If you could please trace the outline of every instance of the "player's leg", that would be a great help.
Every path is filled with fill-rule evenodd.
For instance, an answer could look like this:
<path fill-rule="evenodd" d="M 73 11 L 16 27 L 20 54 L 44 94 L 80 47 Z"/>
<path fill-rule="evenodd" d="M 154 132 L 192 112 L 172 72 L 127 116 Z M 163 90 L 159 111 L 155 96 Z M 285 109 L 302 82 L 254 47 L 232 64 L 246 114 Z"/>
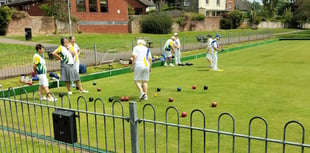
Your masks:
<path fill-rule="evenodd" d="M 142 67 L 137 66 L 137 67 L 134 68 L 134 78 L 135 84 L 140 93 L 139 97 L 140 101 L 144 96 L 145 94 L 141 85 L 140 79 L 141 81 L 143 78 L 143 71 Z"/>
<path fill-rule="evenodd" d="M 70 86 L 71 82 L 69 81 L 65 81 L 66 87 L 69 95 L 73 94 L 72 93 Z"/>
<path fill-rule="evenodd" d="M 212 56 L 213 66 L 213 70 L 217 70 L 218 69 L 217 64 L 218 56 L 217 58 L 217 53 L 213 53 Z"/>
<path fill-rule="evenodd" d="M 178 65 L 179 55 L 179 50 L 176 50 L 175 53 L 175 64 Z"/>
<path fill-rule="evenodd" d="M 178 52 L 179 50 L 178 63 L 179 64 L 181 64 L 181 52 L 179 48 Z"/>

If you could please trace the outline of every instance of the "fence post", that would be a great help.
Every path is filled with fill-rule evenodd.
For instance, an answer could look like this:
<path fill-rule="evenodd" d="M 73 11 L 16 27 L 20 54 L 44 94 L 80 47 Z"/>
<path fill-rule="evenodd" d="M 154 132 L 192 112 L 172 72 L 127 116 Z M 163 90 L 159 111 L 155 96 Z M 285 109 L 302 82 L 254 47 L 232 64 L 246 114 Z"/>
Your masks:
<path fill-rule="evenodd" d="M 183 35 L 183 46 L 182 51 L 186 50 L 185 49 L 185 37 Z"/>
<path fill-rule="evenodd" d="M 97 56 L 96 45 L 96 41 L 94 44 L 94 50 L 95 62 L 95 66 L 97 66 Z"/>
<path fill-rule="evenodd" d="M 162 37 L 160 40 L 160 50 L 161 54 L 163 51 L 162 48 L 163 48 L 162 44 L 163 46 Z"/>
<path fill-rule="evenodd" d="M 250 37 L 249 39 L 250 35 L 248 31 L 248 42 L 250 39 Z"/>
<path fill-rule="evenodd" d="M 139 147 L 138 134 L 138 130 L 137 123 L 138 125 L 137 119 L 138 121 L 137 115 L 137 111 L 136 102 L 133 101 L 129 103 L 129 109 L 130 117 L 129 119 L 130 123 L 131 139 L 131 143 L 132 153 L 139 153 Z"/>
<path fill-rule="evenodd" d="M 228 33 L 228 44 L 230 44 L 229 31 Z"/>

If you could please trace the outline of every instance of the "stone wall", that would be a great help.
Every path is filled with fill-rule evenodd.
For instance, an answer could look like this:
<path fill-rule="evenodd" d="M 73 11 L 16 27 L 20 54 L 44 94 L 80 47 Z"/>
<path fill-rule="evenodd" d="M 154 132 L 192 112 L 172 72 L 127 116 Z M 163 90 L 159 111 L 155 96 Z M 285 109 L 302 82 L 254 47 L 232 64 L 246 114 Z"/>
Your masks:
<path fill-rule="evenodd" d="M 178 24 L 174 23 L 173 22 L 172 28 L 172 32 L 187 31 L 207 31 L 218 30 L 220 27 L 220 21 L 221 17 L 206 17 L 204 21 L 186 21 L 186 25 L 184 27 L 180 27 Z M 140 31 L 140 21 L 142 18 L 143 17 L 138 15 L 136 16 L 132 16 L 132 20 L 130 20 L 129 25 L 129 32 L 132 33 L 139 33 Z"/>
<path fill-rule="evenodd" d="M 257 27 L 260 28 L 274 28 L 272 29 L 280 28 L 284 28 L 284 23 L 278 22 L 263 21 L 262 23 L 261 21 Z"/>
<path fill-rule="evenodd" d="M 9 24 L 6 35 L 25 35 L 25 28 L 31 28 L 32 34 L 33 35 L 38 35 L 51 34 L 55 31 L 55 27 L 54 20 L 52 17 L 48 17 L 38 16 L 33 17 L 28 15 L 28 16 L 18 19 L 12 19 Z"/>
<path fill-rule="evenodd" d="M 53 17 L 39 16 L 31 16 L 27 15 L 24 17 L 16 19 L 12 19 L 9 24 L 6 35 L 25 35 L 25 28 L 31 28 L 32 35 L 43 35 L 54 34 L 55 32 L 55 25 L 57 28 L 57 33 L 69 33 L 69 27 L 67 22 L 57 21 L 56 19 L 56 25 Z M 78 25 L 73 22 L 72 23 L 72 31 L 73 33 L 77 33 L 78 29 Z"/>
<path fill-rule="evenodd" d="M 309 29 L 310 29 L 310 23 L 304 23 L 302 27 L 302 28 Z"/>

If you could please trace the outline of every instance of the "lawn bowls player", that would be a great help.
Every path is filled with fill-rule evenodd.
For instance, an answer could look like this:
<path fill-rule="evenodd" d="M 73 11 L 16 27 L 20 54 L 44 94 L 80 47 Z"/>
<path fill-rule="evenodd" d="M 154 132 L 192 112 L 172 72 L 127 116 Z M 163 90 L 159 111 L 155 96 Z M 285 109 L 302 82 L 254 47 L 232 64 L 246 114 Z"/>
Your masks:
<path fill-rule="evenodd" d="M 220 34 L 216 34 L 215 38 L 211 43 L 212 48 L 211 52 L 212 58 L 213 66 L 212 70 L 215 71 L 224 71 L 220 69 L 218 67 L 218 51 L 220 51 L 219 45 L 218 41 L 220 40 L 221 36 Z"/>
<path fill-rule="evenodd" d="M 49 92 L 49 85 L 48 80 L 46 75 L 47 71 L 46 64 L 45 60 L 42 55 L 44 54 L 44 47 L 40 44 L 38 44 L 35 46 L 37 53 L 34 54 L 33 59 L 33 71 L 36 76 L 37 74 L 37 76 L 39 80 L 39 86 L 40 100 L 56 101 L 58 99 L 54 99 Z M 44 91 L 47 96 L 43 96 Z"/>
<path fill-rule="evenodd" d="M 174 42 L 175 42 L 175 64 L 177 65 L 181 65 L 181 53 L 180 46 L 181 48 L 180 40 L 178 36 L 178 33 L 174 33 L 174 37 L 176 38 Z"/>
<path fill-rule="evenodd" d="M 169 66 L 174 66 L 172 62 L 172 54 L 174 53 L 175 49 L 175 42 L 173 42 L 177 39 L 173 36 L 171 38 L 167 40 L 164 46 L 164 54 L 166 58 L 166 60 L 164 64 L 164 66 L 168 66 L 167 62 L 168 63 L 169 61 Z"/>
<path fill-rule="evenodd" d="M 79 68 L 80 62 L 79 57 L 80 53 L 80 49 L 78 45 L 75 41 L 75 37 L 74 36 L 70 36 L 69 38 L 70 44 L 69 42 L 69 47 L 72 51 L 73 49 L 75 53 L 74 58 L 74 67 L 79 74 Z"/>
<path fill-rule="evenodd" d="M 208 60 L 209 64 L 209 68 L 212 68 L 213 67 L 212 56 L 211 54 L 212 46 L 211 44 L 213 40 L 212 41 L 212 37 L 209 33 L 207 36 L 208 40 L 207 41 L 207 50 L 206 59 Z"/>
<path fill-rule="evenodd" d="M 67 38 L 61 38 L 61 45 L 56 49 L 52 52 L 53 56 L 57 59 L 61 61 L 61 81 L 65 81 L 69 96 L 70 94 L 71 96 L 72 92 L 70 87 L 70 83 L 73 81 L 75 81 L 80 92 L 81 93 L 86 93 L 89 91 L 84 90 L 81 83 L 79 75 L 75 69 L 74 66 L 74 61 L 75 51 L 69 48 L 69 42 Z"/>
<path fill-rule="evenodd" d="M 151 71 L 152 61 L 152 56 L 150 51 L 149 48 L 146 47 L 146 42 L 144 41 L 145 40 L 139 39 L 137 41 L 137 46 L 134 47 L 132 52 L 132 56 L 133 60 L 132 61 L 131 70 L 134 71 L 134 78 L 135 84 L 140 93 L 139 98 L 141 102 L 142 99 L 147 100 L 148 98 L 147 93 L 148 89 L 148 85 L 149 77 Z"/>

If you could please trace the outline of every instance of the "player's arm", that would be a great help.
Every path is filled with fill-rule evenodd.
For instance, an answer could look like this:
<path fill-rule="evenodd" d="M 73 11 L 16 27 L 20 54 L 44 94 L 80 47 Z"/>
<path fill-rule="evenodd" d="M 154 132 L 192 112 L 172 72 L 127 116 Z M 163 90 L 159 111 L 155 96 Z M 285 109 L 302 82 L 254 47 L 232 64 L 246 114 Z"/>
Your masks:
<path fill-rule="evenodd" d="M 136 61 L 136 54 L 132 54 L 132 60 L 133 58 L 131 66 L 131 71 L 135 70 L 134 69 L 134 68 Z"/>
<path fill-rule="evenodd" d="M 75 54 L 74 48 L 75 47 L 72 46 L 68 47 L 69 52 L 73 55 L 71 56 L 75 56 L 76 52 Z"/>
<path fill-rule="evenodd" d="M 53 51 L 52 54 L 55 58 L 59 60 L 63 60 L 61 56 L 60 57 L 58 53 L 61 52 L 61 47 L 59 47 Z"/>
<path fill-rule="evenodd" d="M 80 54 L 80 47 L 77 52 L 78 57 Z"/>
<path fill-rule="evenodd" d="M 33 65 L 33 71 L 36 76 L 36 66 L 37 66 L 34 62 Z"/>
<path fill-rule="evenodd" d="M 36 56 L 34 56 L 33 63 L 33 71 L 35 75 L 36 73 L 37 64 L 40 62 L 40 58 Z"/>

